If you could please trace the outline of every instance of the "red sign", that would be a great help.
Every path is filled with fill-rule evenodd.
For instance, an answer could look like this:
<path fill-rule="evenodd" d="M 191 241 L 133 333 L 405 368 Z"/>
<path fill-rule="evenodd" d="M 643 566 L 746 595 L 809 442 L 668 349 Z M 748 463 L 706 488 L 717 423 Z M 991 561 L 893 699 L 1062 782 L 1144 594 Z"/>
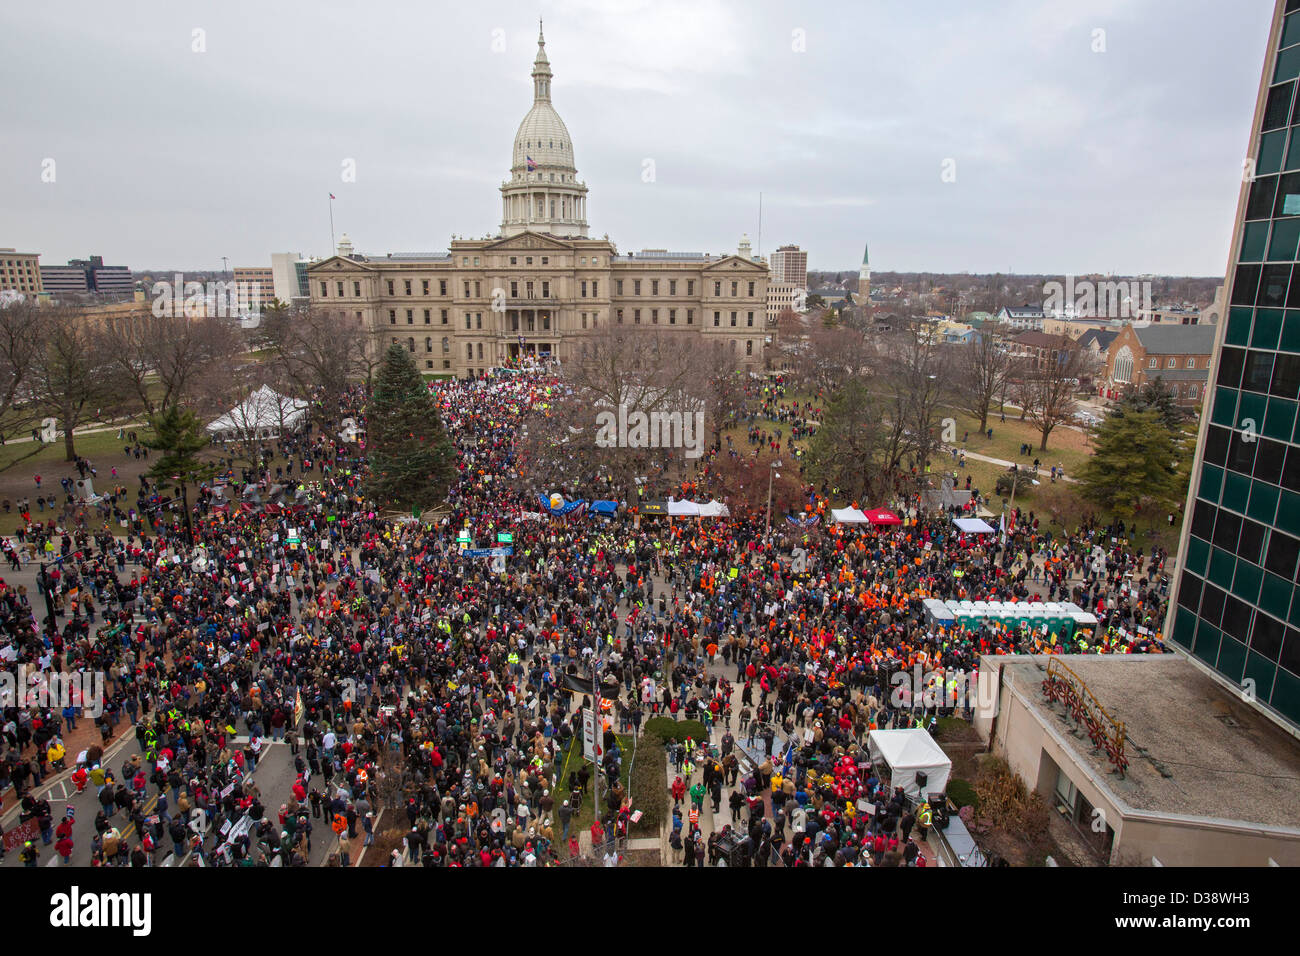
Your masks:
<path fill-rule="evenodd" d="M 36 818 L 32 818 L 4 834 L 3 841 L 6 853 L 10 852 L 22 846 L 25 842 L 36 839 L 40 833 L 39 825 Z"/>

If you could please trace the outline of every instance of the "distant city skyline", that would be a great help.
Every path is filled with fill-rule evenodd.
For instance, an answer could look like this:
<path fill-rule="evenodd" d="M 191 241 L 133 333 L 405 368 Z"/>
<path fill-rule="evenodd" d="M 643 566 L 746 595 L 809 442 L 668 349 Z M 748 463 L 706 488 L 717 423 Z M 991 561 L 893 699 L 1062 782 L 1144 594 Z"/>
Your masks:
<path fill-rule="evenodd" d="M 572 133 L 577 172 L 590 188 L 591 235 L 612 237 L 624 253 L 650 247 L 733 253 L 743 233 L 764 256 L 788 242 L 807 250 L 809 271 L 854 271 L 869 240 L 875 272 L 1216 276 L 1223 274 L 1272 6 L 1263 0 L 1225 7 L 1215 2 L 1083 0 L 1059 11 L 1028 0 L 921 10 L 905 3 L 829 4 L 807 11 L 774 3 L 556 1 L 534 5 L 490 3 L 471 8 L 321 3 L 303 10 L 235 2 L 219 7 L 139 2 L 129 18 L 102 4 L 2 8 L 5 150 L 0 156 L 0 241 L 56 265 L 92 252 L 138 271 L 267 265 L 273 252 L 330 253 L 329 194 L 333 192 L 335 237 L 346 232 L 364 255 L 445 250 L 451 237 L 496 234 L 511 137 L 531 98 L 528 77 L 539 15 L 545 18 L 556 105 Z"/>

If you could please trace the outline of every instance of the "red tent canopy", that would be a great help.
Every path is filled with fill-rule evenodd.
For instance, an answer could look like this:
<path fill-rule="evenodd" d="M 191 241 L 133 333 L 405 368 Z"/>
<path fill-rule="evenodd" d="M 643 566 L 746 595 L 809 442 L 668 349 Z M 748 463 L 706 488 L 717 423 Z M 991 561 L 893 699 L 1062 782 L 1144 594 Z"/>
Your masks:
<path fill-rule="evenodd" d="M 898 516 L 887 510 L 883 509 L 873 509 L 865 513 L 870 522 L 875 525 L 901 525 L 901 520 Z"/>

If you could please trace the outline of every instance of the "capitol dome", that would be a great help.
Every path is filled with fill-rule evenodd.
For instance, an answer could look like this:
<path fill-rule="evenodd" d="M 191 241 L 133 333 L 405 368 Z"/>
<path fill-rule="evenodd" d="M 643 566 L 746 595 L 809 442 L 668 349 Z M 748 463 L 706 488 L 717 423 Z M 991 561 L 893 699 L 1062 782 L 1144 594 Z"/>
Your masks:
<path fill-rule="evenodd" d="M 528 231 L 571 237 L 587 235 L 585 200 L 587 187 L 578 181 L 571 140 L 566 126 L 551 102 L 552 74 L 545 50 L 545 40 L 539 26 L 538 52 L 533 67 L 534 103 L 520 124 L 513 143 L 510 178 L 502 186 L 503 206 L 502 235 L 509 236 Z"/>

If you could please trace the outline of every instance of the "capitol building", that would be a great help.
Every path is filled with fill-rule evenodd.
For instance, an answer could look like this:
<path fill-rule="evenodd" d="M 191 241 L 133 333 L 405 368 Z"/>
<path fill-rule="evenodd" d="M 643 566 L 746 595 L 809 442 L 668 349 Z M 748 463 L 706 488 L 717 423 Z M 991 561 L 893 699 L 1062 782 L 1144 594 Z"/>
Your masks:
<path fill-rule="evenodd" d="M 310 306 L 357 319 L 373 332 L 377 350 L 395 343 L 406 346 L 425 373 L 471 377 L 525 356 L 569 360 L 584 352 L 592 334 L 613 326 L 655 327 L 665 333 L 698 336 L 731 351 L 740 363 L 761 367 L 769 336 L 767 324 L 768 268 L 743 239 L 736 254 L 718 255 L 650 250 L 620 255 L 611 239 L 588 237 L 588 186 L 578 178 L 573 140 L 552 102 L 552 73 L 540 29 L 533 71 L 533 103 L 518 127 L 511 153 L 509 178 L 500 185 L 502 222 L 497 237 L 452 240 L 447 254 L 360 255 L 345 234 L 335 254 L 308 268 Z"/>

